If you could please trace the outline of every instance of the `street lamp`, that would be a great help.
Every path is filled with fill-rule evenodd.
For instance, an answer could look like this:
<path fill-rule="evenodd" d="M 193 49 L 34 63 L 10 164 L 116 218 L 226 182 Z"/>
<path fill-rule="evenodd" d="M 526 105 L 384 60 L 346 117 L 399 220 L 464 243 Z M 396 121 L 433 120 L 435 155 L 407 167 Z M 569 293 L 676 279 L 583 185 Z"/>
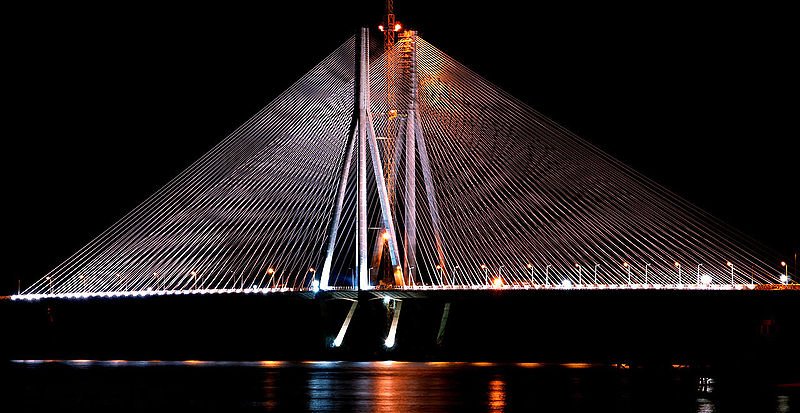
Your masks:
<path fill-rule="evenodd" d="M 789 279 L 788 274 L 788 266 L 786 262 L 782 260 L 781 264 L 785 269 L 785 273 L 781 278 L 781 282 L 784 284 L 788 284 Z"/>
<path fill-rule="evenodd" d="M 193 278 L 193 290 L 196 290 L 197 286 L 197 272 L 193 270 L 190 273 L 190 274 Z"/>
<path fill-rule="evenodd" d="M 531 286 L 535 285 L 534 284 L 534 277 L 533 266 L 530 262 L 529 264 L 528 262 L 527 267 L 530 271 L 530 278 Z"/>
<path fill-rule="evenodd" d="M 498 277 L 501 283 L 502 283 L 502 269 L 504 266 L 505 265 L 500 265 L 498 268 Z"/>
<path fill-rule="evenodd" d="M 646 263 L 645 266 L 645 284 L 648 284 L 648 268 L 651 264 L 650 263 Z"/>
<path fill-rule="evenodd" d="M 627 282 L 630 287 L 631 281 L 631 270 L 630 266 L 627 262 L 623 262 L 623 266 L 627 269 L 627 278 L 628 278 Z"/>
<path fill-rule="evenodd" d="M 704 264 L 700 263 L 697 266 L 697 284 L 698 286 L 701 284 L 701 280 L 700 267 Z"/>
<path fill-rule="evenodd" d="M 579 275 L 578 279 L 579 283 L 577 284 L 582 285 L 582 268 L 579 263 L 575 263 L 575 265 L 578 269 L 578 273 Z"/>
<path fill-rule="evenodd" d="M 412 286 L 414 286 L 415 285 L 413 275 L 413 271 L 415 268 L 415 266 L 409 266 L 409 281 Z"/>
<path fill-rule="evenodd" d="M 732 262 L 728 261 L 727 264 L 731 269 L 731 284 L 733 287 L 734 283 L 734 266 Z"/>
<path fill-rule="evenodd" d="M 681 274 L 681 268 L 680 263 L 676 261 L 674 264 L 677 269 L 678 275 L 678 285 L 682 285 Z"/>
<path fill-rule="evenodd" d="M 596 263 L 594 266 L 594 272 L 593 270 L 594 276 L 594 284 L 597 285 L 597 273 L 598 267 L 601 265 Z"/>
<path fill-rule="evenodd" d="M 437 271 L 439 271 L 439 277 L 440 285 L 443 286 L 444 286 L 444 280 L 443 276 L 444 276 L 443 272 L 443 268 L 441 265 L 437 264 L 435 268 L 436 268 Z"/>
<path fill-rule="evenodd" d="M 316 269 L 312 266 L 311 268 L 310 266 L 308 271 L 312 273 L 312 276 L 310 285 L 313 286 L 314 282 L 316 279 Z"/>
<path fill-rule="evenodd" d="M 553 265 L 547 264 L 545 273 L 546 277 L 546 285 L 550 286 L 549 279 L 549 268 L 553 267 L 551 266 Z"/>
<path fill-rule="evenodd" d="M 456 284 L 459 282 L 458 271 L 460 268 L 460 266 L 459 265 L 455 265 L 454 270 L 454 278 L 456 282 Z"/>
<path fill-rule="evenodd" d="M 53 294 L 52 281 L 51 276 L 47 276 L 46 278 L 47 278 L 49 289 L 49 294 L 51 295 Z"/>
<path fill-rule="evenodd" d="M 490 285 L 491 283 L 489 279 L 488 272 L 488 268 L 485 264 L 481 264 L 481 269 L 485 270 L 484 271 L 485 277 L 485 281 L 487 285 Z"/>

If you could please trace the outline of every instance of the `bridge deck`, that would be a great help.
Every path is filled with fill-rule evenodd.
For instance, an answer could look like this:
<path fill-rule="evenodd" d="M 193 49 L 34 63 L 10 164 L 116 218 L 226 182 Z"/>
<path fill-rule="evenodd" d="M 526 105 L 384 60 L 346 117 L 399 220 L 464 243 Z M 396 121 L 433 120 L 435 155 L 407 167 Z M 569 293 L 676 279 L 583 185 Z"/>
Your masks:
<path fill-rule="evenodd" d="M 585 284 L 583 285 L 507 285 L 500 287 L 467 285 L 419 286 L 395 288 L 389 287 L 364 290 L 336 288 L 320 292 L 304 288 L 258 288 L 236 289 L 217 289 L 138 291 L 115 291 L 47 294 L 23 294 L 8 296 L 0 296 L 0 300 L 76 299 L 101 298 L 107 299 L 137 297 L 223 294 L 260 295 L 293 295 L 312 300 L 319 293 L 336 298 L 349 299 L 357 299 L 361 291 L 380 297 L 390 297 L 396 299 L 425 297 L 439 292 L 462 293 L 517 291 L 598 291 L 657 291 L 661 290 L 684 291 L 767 291 L 800 290 L 800 284 L 717 284 L 707 285 L 685 284 L 681 285 L 667 284 Z"/>

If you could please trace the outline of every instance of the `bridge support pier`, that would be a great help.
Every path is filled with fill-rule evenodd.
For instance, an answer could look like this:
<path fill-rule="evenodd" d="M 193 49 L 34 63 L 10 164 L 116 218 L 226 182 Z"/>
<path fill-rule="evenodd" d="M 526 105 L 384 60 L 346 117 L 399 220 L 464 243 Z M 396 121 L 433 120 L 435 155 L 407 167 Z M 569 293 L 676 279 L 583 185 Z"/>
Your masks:
<path fill-rule="evenodd" d="M 436 345 L 442 345 L 444 338 L 445 330 L 450 311 L 451 303 L 447 302 L 444 306 L 442 315 L 436 340 Z"/>
<path fill-rule="evenodd" d="M 384 342 L 385 347 L 389 349 L 394 348 L 396 338 L 397 328 L 399 321 L 400 314 L 402 307 L 402 300 L 394 299 L 394 307 L 392 320 L 387 337 Z"/>
<path fill-rule="evenodd" d="M 352 300 L 351 306 L 345 319 L 337 335 L 332 344 L 333 347 L 341 347 L 342 343 L 348 328 L 357 308 L 358 304 L 358 300 Z"/>

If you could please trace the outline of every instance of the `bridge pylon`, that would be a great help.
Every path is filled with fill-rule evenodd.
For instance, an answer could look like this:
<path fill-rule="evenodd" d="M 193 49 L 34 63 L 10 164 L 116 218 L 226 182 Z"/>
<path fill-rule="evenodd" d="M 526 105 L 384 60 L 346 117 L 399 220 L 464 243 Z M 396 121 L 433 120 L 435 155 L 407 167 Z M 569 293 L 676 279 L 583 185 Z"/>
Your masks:
<path fill-rule="evenodd" d="M 357 97 L 353 115 L 353 125 L 350 129 L 350 137 L 346 151 L 352 151 L 355 145 L 358 150 L 357 225 L 356 272 L 359 289 L 371 289 L 368 255 L 367 174 L 367 148 L 369 147 L 381 211 L 382 223 L 385 231 L 392 268 L 396 268 L 401 264 L 394 221 L 385 181 L 382 162 L 375 131 L 371 109 L 369 62 L 369 32 L 367 28 L 362 28 L 359 42 L 358 61 L 358 80 L 356 84 Z M 348 152 L 342 165 L 338 190 L 328 234 L 328 244 L 320 281 L 320 289 L 330 288 L 330 273 L 342 211 L 352 156 L 351 152 Z M 394 279 L 396 284 L 403 285 L 404 281 L 401 274 Z"/>

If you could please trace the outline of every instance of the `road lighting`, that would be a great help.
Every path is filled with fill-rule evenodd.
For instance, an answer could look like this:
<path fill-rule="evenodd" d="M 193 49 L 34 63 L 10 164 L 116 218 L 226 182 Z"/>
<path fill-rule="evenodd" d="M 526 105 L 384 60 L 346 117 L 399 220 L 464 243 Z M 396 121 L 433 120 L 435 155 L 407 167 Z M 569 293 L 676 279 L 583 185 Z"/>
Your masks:
<path fill-rule="evenodd" d="M 531 286 L 535 285 L 534 284 L 534 277 L 533 266 L 530 262 L 529 264 L 528 262 L 527 267 L 530 271 L 530 278 Z"/>
<path fill-rule="evenodd" d="M 549 268 L 550 268 L 553 266 L 549 264 L 546 267 L 545 276 L 546 274 L 546 285 L 550 286 L 549 279 Z"/>
<path fill-rule="evenodd" d="M 678 285 L 682 285 L 681 274 L 681 268 L 680 263 L 676 261 L 674 264 L 677 269 L 678 275 Z"/>
<path fill-rule="evenodd" d="M 309 267 L 309 269 L 308 271 L 312 273 L 312 276 L 310 285 L 312 285 L 313 287 L 314 282 L 316 279 L 316 269 L 313 267 Z"/>
<path fill-rule="evenodd" d="M 413 275 L 413 271 L 415 268 L 415 266 L 409 266 L 409 281 L 412 286 L 414 286 L 415 285 Z"/>
<path fill-rule="evenodd" d="M 373 267 L 369 267 L 368 270 L 368 277 L 371 283 L 372 278 L 371 273 L 371 272 L 373 269 Z"/>
<path fill-rule="evenodd" d="M 197 286 L 197 272 L 193 270 L 190 273 L 190 274 L 193 278 L 193 290 L 196 290 Z"/>
<path fill-rule="evenodd" d="M 596 263 L 594 266 L 594 272 L 593 270 L 594 276 L 594 284 L 597 285 L 597 273 L 598 267 L 601 265 Z"/>
<path fill-rule="evenodd" d="M 579 283 L 577 284 L 582 285 L 582 268 L 579 263 L 575 263 L 575 265 L 578 269 L 578 273 L 579 275 L 578 279 Z"/>
<path fill-rule="evenodd" d="M 701 283 L 701 279 L 700 268 L 703 264 L 701 263 L 697 265 L 697 285 L 699 286 Z"/>
<path fill-rule="evenodd" d="M 645 266 L 645 284 L 648 284 L 648 268 L 651 264 L 650 263 L 646 263 Z"/>
<path fill-rule="evenodd" d="M 631 281 L 631 270 L 630 266 L 627 262 L 623 262 L 623 266 L 627 269 L 627 278 L 628 278 L 627 282 L 630 287 Z"/>
<path fill-rule="evenodd" d="M 457 284 L 459 281 L 458 275 L 458 271 L 460 268 L 460 266 L 459 265 L 455 265 L 454 270 L 454 275 L 455 283 Z"/>
<path fill-rule="evenodd" d="M 481 269 L 485 270 L 484 271 L 485 277 L 485 281 L 487 285 L 491 285 L 488 274 L 488 268 L 485 264 L 481 264 Z"/>
<path fill-rule="evenodd" d="M 727 264 L 731 269 L 731 284 L 733 287 L 734 283 L 734 266 L 732 262 L 728 261 Z"/>
<path fill-rule="evenodd" d="M 504 266 L 505 265 L 500 265 L 498 269 L 498 277 L 501 283 L 502 283 L 502 269 Z"/>
<path fill-rule="evenodd" d="M 781 282 L 784 284 L 788 284 L 789 279 L 788 274 L 788 266 L 785 261 L 782 261 L 781 264 L 785 269 L 785 273 L 781 278 Z"/>
<path fill-rule="evenodd" d="M 443 268 L 441 265 L 437 264 L 435 268 L 436 268 L 437 271 L 439 271 L 439 277 L 440 285 L 443 286 L 444 286 L 444 279 Z"/>
<path fill-rule="evenodd" d="M 47 276 L 46 278 L 47 278 L 49 289 L 49 294 L 51 295 L 53 294 L 52 281 L 51 276 Z"/>
<path fill-rule="evenodd" d="M 495 288 L 502 288 L 504 284 L 501 277 L 499 276 L 493 280 L 492 287 Z"/>

